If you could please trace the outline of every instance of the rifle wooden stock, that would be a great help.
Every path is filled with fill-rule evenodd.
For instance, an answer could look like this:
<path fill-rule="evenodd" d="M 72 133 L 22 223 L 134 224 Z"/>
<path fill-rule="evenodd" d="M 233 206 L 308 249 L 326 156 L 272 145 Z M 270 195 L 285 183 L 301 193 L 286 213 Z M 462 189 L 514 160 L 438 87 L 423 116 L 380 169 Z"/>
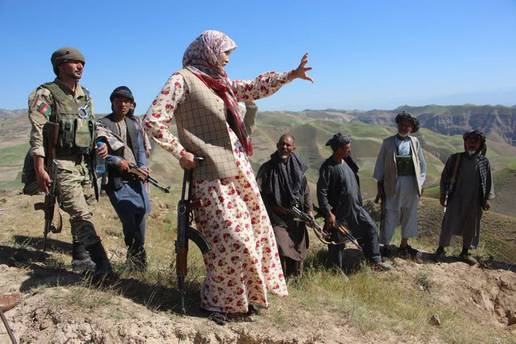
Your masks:
<path fill-rule="evenodd" d="M 362 251 L 362 247 L 359 244 L 357 240 L 347 228 L 341 225 L 334 228 L 345 236 L 346 240 L 350 241 L 358 249 Z M 346 241 L 341 242 L 337 242 L 333 241 L 328 242 L 328 239 L 324 236 L 322 241 L 316 230 L 316 236 L 324 243 L 328 244 L 337 245 L 344 244 Z M 320 211 L 320 207 L 319 209 L 314 203 L 313 208 L 318 214 L 313 218 L 323 217 Z M 310 217 L 305 213 L 294 207 L 296 209 L 294 213 L 303 214 L 302 216 Z M 310 221 L 315 223 L 320 229 L 320 226 L 314 221 Z M 323 234 L 322 228 L 320 230 Z M 309 225 L 309 223 L 306 224 Z"/>
<path fill-rule="evenodd" d="M 141 168 L 140 168 L 134 164 L 130 164 L 129 170 L 128 173 L 140 179 L 141 181 L 149 183 L 166 193 L 170 193 L 170 186 L 165 187 L 161 185 L 160 184 L 156 179 L 151 176 L 149 172 Z"/>

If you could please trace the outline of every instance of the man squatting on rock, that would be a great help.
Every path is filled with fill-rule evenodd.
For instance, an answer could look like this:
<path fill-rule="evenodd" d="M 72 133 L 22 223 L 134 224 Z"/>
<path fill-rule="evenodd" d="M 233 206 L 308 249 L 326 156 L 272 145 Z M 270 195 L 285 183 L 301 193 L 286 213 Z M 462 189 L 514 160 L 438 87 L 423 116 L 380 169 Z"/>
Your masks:
<path fill-rule="evenodd" d="M 294 206 L 308 214 L 312 215 L 312 203 L 310 192 L 305 174 L 307 167 L 295 153 L 295 139 L 292 135 L 284 134 L 278 139 L 276 152 L 271 155 L 271 159 L 261 166 L 257 174 L 257 179 L 261 194 L 274 230 L 283 271 L 286 277 L 301 275 L 303 263 L 309 245 L 307 228 L 304 222 L 296 221 L 294 217 L 287 211 Z"/>

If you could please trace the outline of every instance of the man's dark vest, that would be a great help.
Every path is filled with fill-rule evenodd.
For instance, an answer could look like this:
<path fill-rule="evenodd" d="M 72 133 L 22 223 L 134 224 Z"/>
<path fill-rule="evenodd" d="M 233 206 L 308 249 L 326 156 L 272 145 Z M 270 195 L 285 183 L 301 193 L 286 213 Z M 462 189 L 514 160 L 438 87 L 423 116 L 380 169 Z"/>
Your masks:
<path fill-rule="evenodd" d="M 137 134 L 138 128 L 135 120 L 128 117 L 124 117 L 124 121 L 126 125 L 126 136 L 127 140 L 124 143 L 130 148 L 134 156 L 137 160 L 137 155 L 135 150 L 136 146 L 137 138 Z M 120 138 L 121 137 L 118 126 L 114 120 L 114 115 L 110 114 L 100 120 L 103 126 L 108 129 Z M 122 177 L 118 169 L 114 167 L 108 166 L 108 172 L 109 177 L 108 185 L 114 182 L 116 190 L 118 188 L 119 180 Z M 123 147 L 115 151 L 110 152 L 110 154 L 126 159 L 124 155 L 124 147 Z"/>
<path fill-rule="evenodd" d="M 90 153 L 93 145 L 94 125 L 94 118 L 91 107 L 91 99 L 87 90 L 81 87 L 85 95 L 82 99 L 75 100 L 64 92 L 62 88 L 55 82 L 49 82 L 40 86 L 47 89 L 52 93 L 53 103 L 51 104 L 52 112 L 49 120 L 60 124 L 58 144 L 56 148 L 56 154 L 58 158 Z"/>

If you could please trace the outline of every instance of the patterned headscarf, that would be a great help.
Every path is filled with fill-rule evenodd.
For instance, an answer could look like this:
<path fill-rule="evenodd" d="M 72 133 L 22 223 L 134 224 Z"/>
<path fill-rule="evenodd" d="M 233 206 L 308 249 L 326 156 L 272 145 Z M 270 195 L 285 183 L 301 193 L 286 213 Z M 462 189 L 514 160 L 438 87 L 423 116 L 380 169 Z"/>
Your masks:
<path fill-rule="evenodd" d="M 238 138 L 244 148 L 248 156 L 252 155 L 253 149 L 250 138 L 247 133 L 233 89 L 225 71 L 224 66 L 218 63 L 218 59 L 221 54 L 226 51 L 235 49 L 237 47 L 234 41 L 222 32 L 211 30 L 204 32 L 192 42 L 186 50 L 183 57 L 183 67 L 188 69 L 193 73 L 218 95 L 224 102 L 228 111 L 227 122 Z"/>
<path fill-rule="evenodd" d="M 228 78 L 224 70 L 224 66 L 218 64 L 218 59 L 222 52 L 233 50 L 237 47 L 236 43 L 229 37 L 220 31 L 210 30 L 205 31 L 192 42 L 185 51 L 183 58 L 183 67 L 193 66 L 215 78 Z"/>

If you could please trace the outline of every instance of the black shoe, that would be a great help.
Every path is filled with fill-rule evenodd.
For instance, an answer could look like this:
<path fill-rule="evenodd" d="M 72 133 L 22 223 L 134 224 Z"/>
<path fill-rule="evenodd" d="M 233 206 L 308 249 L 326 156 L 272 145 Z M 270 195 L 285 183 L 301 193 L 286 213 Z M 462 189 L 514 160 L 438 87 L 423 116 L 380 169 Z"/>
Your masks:
<path fill-rule="evenodd" d="M 385 262 L 380 261 L 376 262 L 372 262 L 371 264 L 371 268 L 376 271 L 389 271 L 393 269 L 394 268 L 392 264 Z"/>
<path fill-rule="evenodd" d="M 472 266 L 477 265 L 479 264 L 478 260 L 473 257 L 472 255 L 467 252 L 461 252 L 461 253 L 459 256 L 460 259 L 464 262 Z"/>
<path fill-rule="evenodd" d="M 444 249 L 445 248 L 441 246 L 440 245 L 434 254 L 434 258 L 433 256 L 434 261 L 439 262 L 444 261 L 446 258 L 446 253 Z"/>
<path fill-rule="evenodd" d="M 409 245 L 408 244 L 404 246 L 400 246 L 398 249 L 398 255 L 403 258 L 417 258 L 421 255 L 419 251 L 413 248 Z"/>
<path fill-rule="evenodd" d="M 380 249 L 381 256 L 385 258 L 392 258 L 394 254 L 394 252 L 392 248 L 388 245 L 382 245 Z"/>
<path fill-rule="evenodd" d="M 115 278 L 112 268 L 103 246 L 101 242 L 99 241 L 93 245 L 86 247 L 93 261 L 96 265 L 96 269 L 91 276 L 91 280 L 93 284 L 97 284 L 101 283 L 105 281 L 109 281 Z"/>

